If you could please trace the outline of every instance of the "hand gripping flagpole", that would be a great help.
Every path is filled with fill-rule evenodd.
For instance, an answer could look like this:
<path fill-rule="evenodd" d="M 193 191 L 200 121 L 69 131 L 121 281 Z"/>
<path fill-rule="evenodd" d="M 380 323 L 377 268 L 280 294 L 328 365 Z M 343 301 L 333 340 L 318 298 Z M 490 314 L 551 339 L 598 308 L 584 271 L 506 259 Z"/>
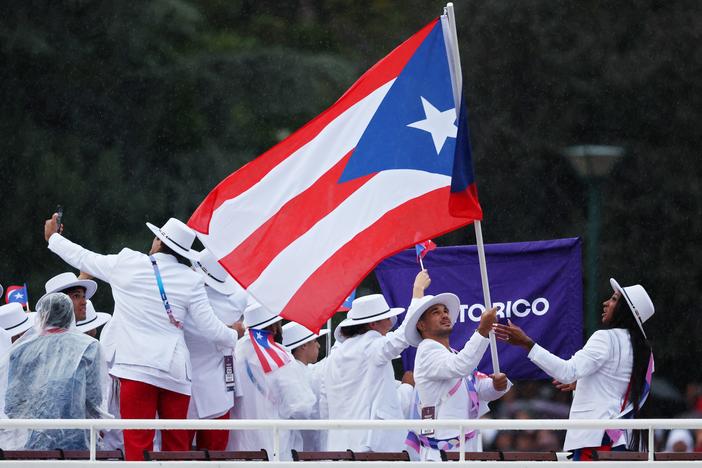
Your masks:
<path fill-rule="evenodd" d="M 449 53 L 449 67 L 451 71 L 455 103 L 456 103 L 456 113 L 459 114 L 459 107 L 462 97 L 462 75 L 457 37 L 457 33 L 453 3 L 448 3 L 444 10 L 445 14 L 441 18 L 444 33 L 444 37 Z M 485 305 L 486 309 L 492 308 L 487 271 L 484 246 L 482 232 L 481 221 L 477 220 L 472 224 L 474 224 L 479 261 L 480 272 Z M 497 352 L 495 335 L 492 329 L 489 334 L 492 363 L 494 373 L 500 373 L 499 360 Z"/>

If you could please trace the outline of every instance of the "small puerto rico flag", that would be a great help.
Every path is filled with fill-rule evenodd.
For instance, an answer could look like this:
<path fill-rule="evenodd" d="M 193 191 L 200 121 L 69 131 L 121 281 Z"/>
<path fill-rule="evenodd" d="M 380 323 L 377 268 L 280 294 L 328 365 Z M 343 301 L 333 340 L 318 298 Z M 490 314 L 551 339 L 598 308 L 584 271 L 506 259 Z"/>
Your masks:
<path fill-rule="evenodd" d="M 249 333 L 253 348 L 265 374 L 282 367 L 286 364 L 291 361 L 289 354 L 284 348 L 273 340 L 273 334 L 267 330 L 249 329 Z"/>
<path fill-rule="evenodd" d="M 430 251 L 436 249 L 437 245 L 431 240 L 426 241 L 415 245 L 415 248 L 418 262 L 425 257 L 426 254 Z"/>
<path fill-rule="evenodd" d="M 26 282 L 23 286 L 15 285 L 8 286 L 6 290 L 5 299 L 7 304 L 14 302 L 19 303 L 24 307 L 28 306 L 27 305 L 27 301 L 28 295 Z"/>

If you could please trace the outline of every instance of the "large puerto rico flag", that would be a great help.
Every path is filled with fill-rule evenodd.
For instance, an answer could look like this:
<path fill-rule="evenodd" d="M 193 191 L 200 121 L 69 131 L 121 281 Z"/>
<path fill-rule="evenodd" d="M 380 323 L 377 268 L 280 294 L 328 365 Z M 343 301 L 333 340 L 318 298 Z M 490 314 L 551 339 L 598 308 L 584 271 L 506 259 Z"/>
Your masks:
<path fill-rule="evenodd" d="M 465 104 L 456 102 L 451 73 L 450 35 L 445 17 L 431 22 L 367 71 L 336 103 L 283 141 L 232 174 L 211 191 L 187 222 L 199 234 L 203 244 L 219 258 L 221 265 L 267 309 L 317 332 L 357 285 L 381 260 L 399 251 L 483 218 L 474 183 Z"/>

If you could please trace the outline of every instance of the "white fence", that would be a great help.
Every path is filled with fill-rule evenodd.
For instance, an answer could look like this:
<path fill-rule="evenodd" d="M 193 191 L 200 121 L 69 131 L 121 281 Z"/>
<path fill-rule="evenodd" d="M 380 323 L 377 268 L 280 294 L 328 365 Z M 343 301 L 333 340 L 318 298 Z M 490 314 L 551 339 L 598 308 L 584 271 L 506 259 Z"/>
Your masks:
<path fill-rule="evenodd" d="M 702 429 L 702 419 L 648 419 L 626 420 L 575 420 L 553 419 L 512 420 L 504 419 L 456 420 L 425 420 L 420 422 L 415 420 L 203 420 L 165 420 L 79 419 L 45 420 L 29 419 L 0 419 L 0 429 L 85 429 L 90 431 L 90 461 L 12 461 L 27 467 L 43 467 L 56 464 L 67 466 L 82 466 L 87 463 L 103 465 L 124 464 L 118 461 L 95 461 L 97 431 L 104 429 L 211 429 L 229 430 L 268 429 L 273 431 L 274 445 L 273 461 L 267 462 L 179 462 L 130 462 L 130 466 L 206 467 L 239 465 L 262 466 L 299 467 L 301 462 L 280 461 L 280 431 L 294 429 L 405 429 L 421 427 L 438 429 L 459 428 L 462 449 L 465 431 L 476 429 L 513 430 L 537 430 L 596 429 L 649 429 L 648 438 L 649 456 L 646 462 L 597 462 L 597 467 L 645 466 L 651 464 L 660 467 L 689 465 L 700 466 L 700 461 L 654 461 L 654 429 Z M 460 461 L 482 467 L 502 466 L 523 467 L 559 466 L 570 461 L 547 462 L 494 462 L 490 461 L 465 462 L 461 449 Z M 340 468 L 350 465 L 386 466 L 389 462 L 334 462 L 334 466 Z M 400 468 L 409 464 L 413 467 L 436 466 L 436 462 L 392 462 L 391 466 Z"/>

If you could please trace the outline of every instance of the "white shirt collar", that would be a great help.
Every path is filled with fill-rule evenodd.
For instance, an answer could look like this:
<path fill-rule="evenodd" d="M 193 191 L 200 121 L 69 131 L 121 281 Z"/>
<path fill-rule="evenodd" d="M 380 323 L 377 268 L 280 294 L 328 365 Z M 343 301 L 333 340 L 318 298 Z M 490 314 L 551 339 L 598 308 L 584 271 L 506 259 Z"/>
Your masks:
<path fill-rule="evenodd" d="M 178 261 L 175 256 L 161 252 L 156 252 L 158 253 L 153 254 L 154 257 L 158 263 L 178 263 Z"/>

